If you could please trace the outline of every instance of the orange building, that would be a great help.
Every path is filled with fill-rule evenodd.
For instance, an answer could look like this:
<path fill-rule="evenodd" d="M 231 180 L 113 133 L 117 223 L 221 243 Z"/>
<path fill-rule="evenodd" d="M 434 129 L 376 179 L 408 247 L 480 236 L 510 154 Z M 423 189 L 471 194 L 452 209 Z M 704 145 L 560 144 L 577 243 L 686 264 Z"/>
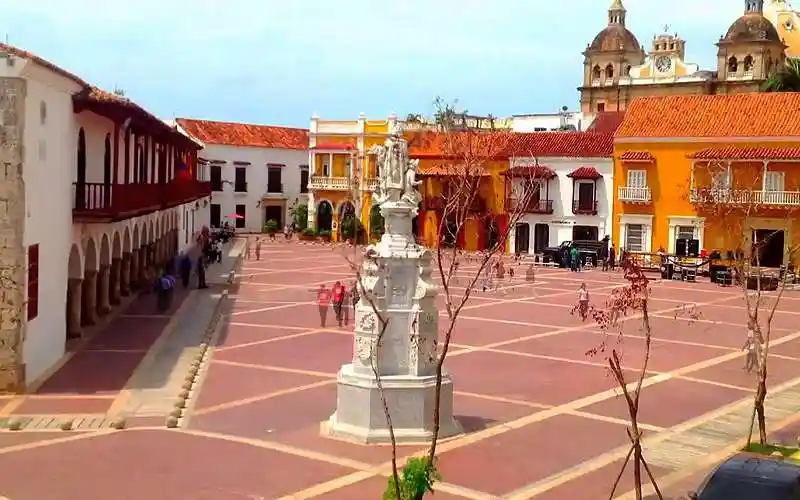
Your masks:
<path fill-rule="evenodd" d="M 753 237 L 763 238 L 766 232 L 778 231 L 762 253 L 762 266 L 777 267 L 790 261 L 786 246 L 800 244 L 800 222 L 795 222 L 795 215 L 800 206 L 800 121 L 796 118 L 800 105 L 800 93 L 748 93 L 744 94 L 649 97 L 634 100 L 614 138 L 614 178 L 613 239 L 618 246 L 634 252 L 656 252 L 660 247 L 673 254 L 677 239 L 698 239 L 700 248 L 723 253 L 741 250 L 747 254 Z"/>

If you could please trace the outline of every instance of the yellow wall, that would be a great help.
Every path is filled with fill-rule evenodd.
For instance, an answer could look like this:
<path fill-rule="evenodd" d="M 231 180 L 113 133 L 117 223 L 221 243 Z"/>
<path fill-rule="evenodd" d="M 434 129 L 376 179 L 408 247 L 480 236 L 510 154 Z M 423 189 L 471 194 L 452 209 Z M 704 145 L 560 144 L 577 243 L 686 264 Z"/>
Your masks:
<path fill-rule="evenodd" d="M 763 143 L 718 143 L 696 142 L 688 143 L 616 143 L 614 147 L 614 175 L 612 237 L 615 244 L 620 240 L 620 215 L 653 215 L 651 245 L 649 251 L 654 252 L 660 247 L 669 248 L 669 218 L 678 216 L 691 217 L 705 217 L 704 247 L 710 252 L 714 250 L 726 251 L 741 247 L 749 228 L 754 226 L 767 229 L 774 225 L 770 220 L 787 221 L 788 209 L 758 207 L 757 217 L 759 223 L 745 222 L 743 212 L 732 205 L 722 210 L 698 212 L 698 208 L 689 199 L 692 182 L 692 160 L 686 156 L 703 149 L 726 147 L 763 147 Z M 619 202 L 618 187 L 627 185 L 627 173 L 628 169 L 647 170 L 647 185 L 651 189 L 652 203 L 644 205 Z M 764 162 L 731 162 L 732 189 L 751 190 L 761 190 Z M 800 163 L 769 162 L 769 171 L 785 171 L 785 191 L 800 191 Z M 711 171 L 726 167 L 721 163 L 706 164 L 698 162 L 694 176 L 695 188 L 710 188 Z M 656 160 L 652 163 L 628 162 L 620 161 L 618 157 L 627 151 L 648 151 Z M 769 147 L 798 147 L 800 141 L 793 143 L 770 143 Z M 792 230 L 789 235 L 795 244 L 800 244 L 800 230 Z"/>
<path fill-rule="evenodd" d="M 778 14 L 776 27 L 781 38 L 788 47 L 786 51 L 786 54 L 791 57 L 796 57 L 800 56 L 800 16 L 792 12 L 784 12 Z M 793 25 L 793 30 L 787 30 L 785 24 L 788 19 Z"/>

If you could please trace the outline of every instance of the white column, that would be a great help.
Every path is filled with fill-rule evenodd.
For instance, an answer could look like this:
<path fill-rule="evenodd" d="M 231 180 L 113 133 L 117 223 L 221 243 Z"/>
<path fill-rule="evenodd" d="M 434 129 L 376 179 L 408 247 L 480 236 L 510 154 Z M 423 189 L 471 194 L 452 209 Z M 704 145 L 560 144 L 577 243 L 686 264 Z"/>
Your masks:
<path fill-rule="evenodd" d="M 328 153 L 328 167 L 329 165 L 328 172 L 328 176 L 330 179 L 333 175 L 333 153 Z"/>
<path fill-rule="evenodd" d="M 668 253 L 672 254 L 676 251 L 675 247 L 676 229 L 676 224 L 672 221 L 669 222 L 668 241 Z"/>

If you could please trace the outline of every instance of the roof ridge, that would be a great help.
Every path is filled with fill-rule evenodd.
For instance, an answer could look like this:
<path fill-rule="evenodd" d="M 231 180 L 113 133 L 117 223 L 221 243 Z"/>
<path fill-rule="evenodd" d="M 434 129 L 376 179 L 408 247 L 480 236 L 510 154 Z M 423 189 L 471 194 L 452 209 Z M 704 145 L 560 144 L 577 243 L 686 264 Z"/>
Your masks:
<path fill-rule="evenodd" d="M 279 125 L 261 124 L 246 122 L 235 121 L 217 120 L 194 118 L 176 117 L 175 121 L 200 122 L 211 123 L 223 125 L 239 125 L 259 127 L 264 127 L 285 129 L 301 131 L 309 131 L 309 128 Z"/>

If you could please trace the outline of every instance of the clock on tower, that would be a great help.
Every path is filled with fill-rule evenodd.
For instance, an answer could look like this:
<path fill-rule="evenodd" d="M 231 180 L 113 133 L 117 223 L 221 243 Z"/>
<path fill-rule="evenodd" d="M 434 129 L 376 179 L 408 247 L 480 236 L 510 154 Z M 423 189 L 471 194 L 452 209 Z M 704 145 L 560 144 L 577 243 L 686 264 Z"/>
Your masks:
<path fill-rule="evenodd" d="M 660 55 L 655 60 L 655 66 L 658 72 L 664 73 L 670 70 L 672 65 L 672 61 L 670 57 L 665 55 Z"/>

